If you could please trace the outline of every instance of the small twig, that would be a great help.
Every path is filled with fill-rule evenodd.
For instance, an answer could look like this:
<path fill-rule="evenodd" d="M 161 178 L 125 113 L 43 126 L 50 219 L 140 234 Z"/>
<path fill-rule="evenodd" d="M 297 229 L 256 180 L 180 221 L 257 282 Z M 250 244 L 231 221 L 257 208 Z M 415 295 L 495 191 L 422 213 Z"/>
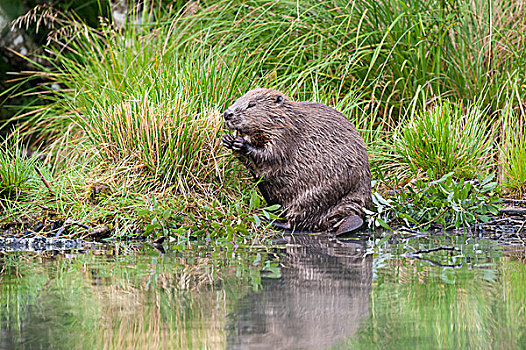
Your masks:
<path fill-rule="evenodd" d="M 74 225 L 78 226 L 84 229 L 89 230 L 92 228 L 88 226 L 74 221 L 70 218 L 69 218 L 64 221 L 64 222 L 62 226 L 56 229 L 51 230 L 47 232 L 49 234 L 54 232 L 57 231 L 55 238 L 62 236 L 65 231 L 65 230 Z"/>
<path fill-rule="evenodd" d="M 426 262 L 433 266 L 445 268 L 450 268 L 457 269 L 462 268 L 462 264 L 451 265 L 447 264 L 442 264 L 438 262 L 428 259 L 419 257 L 415 257 L 415 259 L 425 262 Z"/>
<path fill-rule="evenodd" d="M 436 217 L 425 223 L 419 225 L 415 227 L 417 230 L 422 227 L 428 224 L 430 224 L 436 221 L 442 217 L 447 211 L 448 208 L 444 208 L 442 212 Z"/>
<path fill-rule="evenodd" d="M 525 219 L 522 223 L 522 224 L 516 234 L 517 234 L 517 235 L 520 239 L 520 233 L 524 227 L 526 223 L 526 221 Z"/>
<path fill-rule="evenodd" d="M 65 220 L 62 226 L 57 229 L 56 228 L 57 233 L 56 233 L 55 237 L 61 236 L 65 231 L 68 227 L 74 223 L 72 219 L 69 218 Z M 52 230 L 48 232 L 51 233 L 55 230 Z"/>
<path fill-rule="evenodd" d="M 499 213 L 501 214 L 514 215 L 526 215 L 526 208 L 506 208 L 504 209 L 499 209 Z"/>
<path fill-rule="evenodd" d="M 418 250 L 414 252 L 408 253 L 410 255 L 414 255 L 412 256 L 419 254 L 428 253 L 442 250 L 453 251 L 460 251 L 460 248 L 456 247 L 442 246 L 438 247 L 429 249 Z"/>
<path fill-rule="evenodd" d="M 34 168 L 36 172 L 37 172 L 45 186 L 46 186 L 50 193 L 53 194 L 53 192 L 49 184 L 45 179 L 43 175 L 36 165 L 35 164 Z"/>
<path fill-rule="evenodd" d="M 521 206 L 521 205 L 526 206 L 526 200 L 512 199 L 503 199 L 504 204 L 505 203 L 509 203 Z"/>
<path fill-rule="evenodd" d="M 488 221 L 488 222 L 483 223 L 479 224 L 482 226 L 489 225 L 493 225 L 502 222 L 507 222 L 511 219 L 507 218 L 499 218 L 501 219 L 496 219 Z"/>

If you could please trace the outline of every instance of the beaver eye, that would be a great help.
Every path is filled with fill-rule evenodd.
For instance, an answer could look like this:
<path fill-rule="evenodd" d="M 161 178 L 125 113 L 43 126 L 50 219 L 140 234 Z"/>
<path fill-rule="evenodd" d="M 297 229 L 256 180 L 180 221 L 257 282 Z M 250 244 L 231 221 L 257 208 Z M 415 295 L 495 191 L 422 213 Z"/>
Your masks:
<path fill-rule="evenodd" d="M 247 108 L 250 108 L 255 106 L 257 104 L 253 101 L 250 101 L 248 104 Z"/>

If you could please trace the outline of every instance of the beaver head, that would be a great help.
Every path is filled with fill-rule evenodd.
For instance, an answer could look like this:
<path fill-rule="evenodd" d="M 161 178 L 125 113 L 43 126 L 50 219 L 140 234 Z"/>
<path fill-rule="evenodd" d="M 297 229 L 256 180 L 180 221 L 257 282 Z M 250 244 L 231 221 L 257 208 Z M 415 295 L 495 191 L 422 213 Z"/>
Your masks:
<path fill-rule="evenodd" d="M 291 103 L 290 99 L 281 92 L 271 89 L 259 88 L 250 91 L 235 101 L 223 114 L 226 127 L 236 131 L 236 136 L 244 138 L 249 143 L 255 146 L 260 146 L 269 141 L 270 135 L 275 135 L 277 130 L 283 128 L 286 123 L 284 110 L 286 110 L 287 105 Z"/>

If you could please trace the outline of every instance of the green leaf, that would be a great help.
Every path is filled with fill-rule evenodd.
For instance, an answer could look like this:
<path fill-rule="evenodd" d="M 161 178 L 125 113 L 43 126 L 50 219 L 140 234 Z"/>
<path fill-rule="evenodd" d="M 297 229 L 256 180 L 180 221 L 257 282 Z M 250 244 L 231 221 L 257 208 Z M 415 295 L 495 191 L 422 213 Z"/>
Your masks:
<path fill-rule="evenodd" d="M 252 191 L 251 193 L 249 205 L 249 210 L 252 210 L 256 208 L 257 206 L 256 201 L 258 197 L 257 193 L 256 191 Z"/>
<path fill-rule="evenodd" d="M 152 233 L 155 230 L 161 228 L 161 225 L 160 225 L 156 223 L 151 223 L 153 224 L 146 225 L 145 228 L 145 233 L 148 234 Z"/>
<path fill-rule="evenodd" d="M 478 219 L 481 221 L 485 223 L 489 221 L 490 219 L 491 218 L 485 215 L 480 215 L 479 214 Z"/>
<path fill-rule="evenodd" d="M 229 240 L 233 240 L 233 239 L 235 232 L 234 228 L 230 225 L 227 225 L 226 229 L 227 233 L 227 236 Z"/>
<path fill-rule="evenodd" d="M 252 216 L 254 220 L 256 227 L 260 227 L 261 225 L 261 221 L 259 217 L 255 214 L 252 215 Z"/>
<path fill-rule="evenodd" d="M 150 211 L 146 209 L 136 209 L 136 211 L 137 215 L 142 216 L 147 216 L 151 214 L 151 211 Z"/>
<path fill-rule="evenodd" d="M 453 173 L 454 172 L 451 172 L 444 175 L 439 179 L 431 182 L 428 184 L 431 186 L 437 184 L 439 184 L 445 182 L 452 177 Z"/>
<path fill-rule="evenodd" d="M 490 174 L 483 180 L 481 182 L 482 187 L 485 187 L 485 185 L 492 181 L 494 179 L 495 175 L 495 174 L 491 173 L 493 174 Z"/>
<path fill-rule="evenodd" d="M 409 215 L 405 213 L 400 213 L 399 216 L 400 218 L 405 219 L 410 222 L 413 223 L 418 223 L 418 221 L 414 219 L 414 218 Z"/>
<path fill-rule="evenodd" d="M 488 183 L 482 187 L 482 192 L 488 192 L 494 190 L 497 186 L 497 182 L 492 182 Z"/>
<path fill-rule="evenodd" d="M 237 225 L 236 224 L 235 229 L 237 233 L 242 235 L 247 236 L 249 235 L 249 231 L 247 229 L 244 225 Z"/>
<path fill-rule="evenodd" d="M 490 212 L 494 215 L 498 215 L 499 213 L 499 208 L 495 206 L 489 206 L 489 208 L 488 208 Z"/>
<path fill-rule="evenodd" d="M 267 219 L 270 219 L 275 220 L 280 219 L 280 216 L 276 214 L 269 212 L 267 212 L 268 215 Z"/>
<path fill-rule="evenodd" d="M 280 267 L 276 266 L 271 266 L 267 267 L 264 267 L 262 270 L 266 272 L 268 272 L 264 274 L 265 279 L 266 278 L 272 278 L 277 279 L 281 278 L 281 272 Z"/>
<path fill-rule="evenodd" d="M 172 215 L 172 211 L 169 209 L 165 209 L 163 212 L 162 217 L 164 221 L 167 221 Z"/>
<path fill-rule="evenodd" d="M 279 209 L 280 209 L 281 206 L 279 204 L 275 204 L 264 208 L 264 210 L 269 211 L 275 211 Z"/>
<path fill-rule="evenodd" d="M 378 224 L 384 228 L 388 230 L 392 230 L 390 226 L 382 219 L 378 217 L 375 219 Z"/>

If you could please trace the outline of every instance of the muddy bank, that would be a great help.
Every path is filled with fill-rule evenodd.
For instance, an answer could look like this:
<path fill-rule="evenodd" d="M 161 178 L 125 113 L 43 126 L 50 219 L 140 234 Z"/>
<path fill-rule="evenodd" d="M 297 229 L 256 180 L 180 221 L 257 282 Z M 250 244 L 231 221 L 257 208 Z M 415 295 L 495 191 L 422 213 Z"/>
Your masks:
<path fill-rule="evenodd" d="M 52 250 L 73 249 L 77 248 L 86 241 L 98 241 L 110 237 L 114 234 L 111 225 L 96 223 L 89 225 L 77 222 L 71 219 L 65 219 L 56 213 L 42 212 L 22 218 L 0 222 L 0 251 L 23 250 Z M 503 199 L 503 206 L 498 215 L 491 218 L 488 222 L 475 224 L 461 231 L 443 231 L 440 227 L 424 232 L 416 230 L 410 227 L 400 226 L 395 228 L 394 232 L 402 237 L 415 236 L 431 236 L 445 234 L 460 234 L 497 241 L 499 244 L 520 245 L 526 245 L 526 200 Z M 138 229 L 125 237 L 126 241 L 131 238 L 145 240 L 142 236 L 142 230 Z"/>

